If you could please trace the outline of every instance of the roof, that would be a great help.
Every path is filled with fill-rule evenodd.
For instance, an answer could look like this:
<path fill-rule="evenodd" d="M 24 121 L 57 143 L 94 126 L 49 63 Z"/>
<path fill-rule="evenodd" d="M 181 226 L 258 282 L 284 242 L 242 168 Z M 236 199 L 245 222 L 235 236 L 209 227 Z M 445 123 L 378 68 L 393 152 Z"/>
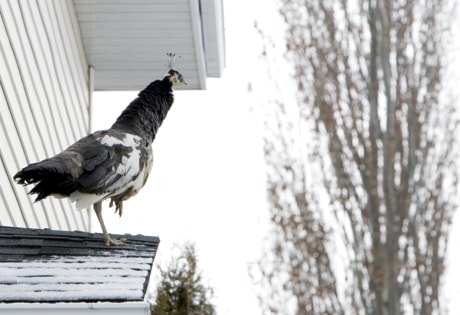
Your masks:
<path fill-rule="evenodd" d="M 181 57 L 177 64 L 176 70 L 180 71 L 189 83 L 186 89 L 205 89 L 205 78 L 210 77 L 220 77 L 225 63 L 223 15 L 222 0 L 73 0 L 87 62 L 95 71 L 94 90 L 138 90 L 144 88 L 147 83 L 162 76 L 168 71 L 166 53 L 175 53 Z"/>
<path fill-rule="evenodd" d="M 159 238 L 139 235 L 111 235 L 116 238 L 127 238 L 126 245 L 117 247 L 108 247 L 104 245 L 102 234 L 96 233 L 57 231 L 45 229 L 32 229 L 9 227 L 0 227 L 0 296 L 0 302 L 21 302 L 25 303 L 42 302 L 52 303 L 57 302 L 113 302 L 144 301 L 154 258 L 159 244 Z"/>

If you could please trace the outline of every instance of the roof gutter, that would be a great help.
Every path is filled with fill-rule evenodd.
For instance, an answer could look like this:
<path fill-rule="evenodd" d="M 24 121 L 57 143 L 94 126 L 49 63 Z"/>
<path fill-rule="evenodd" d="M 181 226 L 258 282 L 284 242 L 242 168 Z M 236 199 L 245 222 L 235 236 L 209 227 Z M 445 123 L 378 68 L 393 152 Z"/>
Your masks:
<path fill-rule="evenodd" d="M 22 303 L 0 304 L 0 313 L 6 312 L 7 314 L 16 315 L 30 315 L 32 310 L 34 315 L 58 314 L 75 315 L 85 314 L 98 315 L 150 315 L 150 304 L 144 301 L 142 302 L 135 302 L 113 303 L 109 302 L 93 303 Z"/>

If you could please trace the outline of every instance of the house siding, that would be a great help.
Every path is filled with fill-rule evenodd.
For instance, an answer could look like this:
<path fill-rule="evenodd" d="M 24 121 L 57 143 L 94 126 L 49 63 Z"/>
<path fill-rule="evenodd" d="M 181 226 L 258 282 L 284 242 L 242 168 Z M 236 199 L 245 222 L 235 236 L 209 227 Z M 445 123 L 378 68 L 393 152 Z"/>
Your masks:
<path fill-rule="evenodd" d="M 43 1 L 15 1 L 0 1 L 0 177 L 0 225 L 8 226 L 70 230 L 89 230 L 89 216 L 87 211 L 76 211 L 68 201 L 51 198 L 34 204 L 33 197 L 27 194 L 29 189 L 15 184 L 12 178 L 17 171 L 26 165 L 56 154 L 89 132 L 89 106 L 90 94 L 87 67 L 72 1 L 49 0 Z"/>

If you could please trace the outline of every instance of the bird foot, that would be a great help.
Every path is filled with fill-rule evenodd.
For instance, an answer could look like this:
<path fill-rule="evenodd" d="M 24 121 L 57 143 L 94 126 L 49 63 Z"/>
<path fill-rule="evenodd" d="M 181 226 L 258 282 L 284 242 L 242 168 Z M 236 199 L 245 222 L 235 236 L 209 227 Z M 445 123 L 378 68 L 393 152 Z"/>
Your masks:
<path fill-rule="evenodd" d="M 108 237 L 105 237 L 105 245 L 108 246 L 119 246 L 124 245 L 127 239 L 125 238 L 117 239 L 113 239 L 109 236 L 106 236 Z"/>

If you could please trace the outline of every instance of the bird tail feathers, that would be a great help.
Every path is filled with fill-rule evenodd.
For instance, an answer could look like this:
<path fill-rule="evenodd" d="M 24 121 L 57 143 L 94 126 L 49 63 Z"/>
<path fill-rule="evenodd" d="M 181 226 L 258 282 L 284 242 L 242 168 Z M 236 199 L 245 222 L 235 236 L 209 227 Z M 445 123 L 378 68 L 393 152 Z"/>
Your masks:
<path fill-rule="evenodd" d="M 37 194 L 35 201 L 42 200 L 50 195 L 67 196 L 76 189 L 76 182 L 62 164 L 52 158 L 31 164 L 21 170 L 14 175 L 16 182 L 25 186 L 31 184 L 36 184 L 28 194 Z"/>

